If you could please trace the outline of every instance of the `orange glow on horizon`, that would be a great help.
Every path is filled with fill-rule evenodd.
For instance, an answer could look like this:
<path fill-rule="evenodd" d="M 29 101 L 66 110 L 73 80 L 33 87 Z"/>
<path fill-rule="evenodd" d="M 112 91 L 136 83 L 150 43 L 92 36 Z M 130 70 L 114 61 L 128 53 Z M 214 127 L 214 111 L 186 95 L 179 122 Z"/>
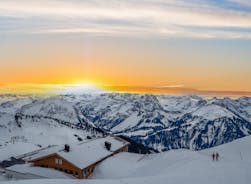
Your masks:
<path fill-rule="evenodd" d="M 120 86 L 104 85 L 96 82 L 86 81 L 77 82 L 79 83 L 63 84 L 18 84 L 0 85 L 0 94 L 10 93 L 25 94 L 35 94 L 39 95 L 57 94 L 66 90 L 73 89 L 79 89 L 83 90 L 94 89 L 101 92 L 132 93 L 155 94 L 174 94 L 172 95 L 181 94 L 193 94 L 209 96 L 251 96 L 251 92 L 247 91 L 231 91 L 203 90 L 181 87 L 183 86 L 166 86 L 162 87 L 140 86 Z"/>
<path fill-rule="evenodd" d="M 192 8 L 189 2 L 170 2 L 173 6 L 166 6 L 162 3 L 153 1 L 143 2 L 139 5 L 133 1 L 117 3 L 111 2 L 106 4 L 94 1 L 78 1 L 74 2 L 43 0 L 21 2 L 15 0 L 11 2 L 0 1 L 0 5 L 3 10 L 0 15 L 2 29 L 0 31 L 1 36 L 0 49 L 0 93 L 9 92 L 23 92 L 48 93 L 56 91 L 68 85 L 74 88 L 82 84 L 89 84 L 109 91 L 155 93 L 208 93 L 241 94 L 245 95 L 251 93 L 251 51 L 251 35 L 248 28 L 251 24 L 251 13 L 243 9 L 234 9 L 231 2 L 225 7 L 216 3 L 201 4 Z M 200 11 L 205 7 L 207 11 Z M 228 16 L 223 16 L 223 12 Z"/>
<path fill-rule="evenodd" d="M 166 93 L 173 92 L 177 93 L 184 92 L 192 92 L 197 90 L 214 91 L 251 91 L 251 84 L 249 80 L 251 76 L 249 64 L 245 67 L 235 62 L 227 63 L 228 60 L 219 60 L 225 62 L 212 63 L 211 60 L 218 60 L 218 55 L 212 56 L 207 53 L 202 53 L 195 51 L 185 52 L 184 50 L 180 53 L 181 47 L 173 48 L 167 45 L 163 49 L 157 46 L 153 47 L 151 43 L 133 43 L 120 40 L 119 45 L 112 40 L 98 41 L 93 42 L 87 41 L 80 44 L 76 40 L 67 42 L 64 40 L 53 40 L 43 42 L 39 40 L 25 41 L 22 46 L 18 45 L 14 49 L 11 44 L 4 54 L 1 56 L 0 81 L 0 85 L 7 86 L 16 86 L 19 91 L 24 89 L 28 92 L 28 87 L 20 87 L 28 84 L 42 85 L 47 84 L 59 85 L 68 84 L 78 84 L 89 83 L 116 91 L 135 92 L 160 92 Z M 176 86 L 183 85 L 186 89 L 181 88 L 175 89 L 157 89 L 163 86 Z M 36 87 L 37 91 L 42 87 Z M 148 89 L 143 89 L 145 85 Z M 246 57 L 242 60 L 246 61 Z M 13 56 L 12 52 L 16 53 Z M 156 89 L 152 86 L 158 87 Z"/>

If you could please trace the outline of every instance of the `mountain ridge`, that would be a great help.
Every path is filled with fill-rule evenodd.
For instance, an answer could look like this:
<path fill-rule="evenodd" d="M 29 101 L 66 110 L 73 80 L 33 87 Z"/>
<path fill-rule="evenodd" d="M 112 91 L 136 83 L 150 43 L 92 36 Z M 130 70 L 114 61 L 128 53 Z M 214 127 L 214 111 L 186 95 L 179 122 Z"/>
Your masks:
<path fill-rule="evenodd" d="M 242 97 L 235 99 L 227 98 L 215 98 L 209 99 L 194 95 L 175 96 L 165 95 L 137 94 L 101 93 L 102 94 L 60 95 L 51 97 L 7 95 L 8 96 L 1 95 L 0 102 L 0 128 L 5 127 L 6 131 L 10 130 L 19 122 L 24 123 L 29 122 L 33 125 L 40 122 L 39 127 L 44 125 L 49 122 L 60 122 L 71 128 L 72 127 L 97 130 L 127 137 L 141 144 L 159 151 L 166 151 L 172 149 L 186 148 L 187 149 L 198 150 L 220 145 L 251 134 L 251 97 Z"/>

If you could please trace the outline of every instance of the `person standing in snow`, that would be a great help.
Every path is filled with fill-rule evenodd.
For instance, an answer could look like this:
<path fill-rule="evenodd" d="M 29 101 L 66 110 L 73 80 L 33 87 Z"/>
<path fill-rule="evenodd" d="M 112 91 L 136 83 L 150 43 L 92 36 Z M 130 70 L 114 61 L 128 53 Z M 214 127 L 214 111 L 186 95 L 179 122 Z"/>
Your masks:
<path fill-rule="evenodd" d="M 214 161 L 215 160 L 215 156 L 216 156 L 214 152 L 212 155 L 212 160 Z"/>
<path fill-rule="evenodd" d="M 219 158 L 219 154 L 217 152 L 215 155 L 216 160 L 217 162 Z"/>

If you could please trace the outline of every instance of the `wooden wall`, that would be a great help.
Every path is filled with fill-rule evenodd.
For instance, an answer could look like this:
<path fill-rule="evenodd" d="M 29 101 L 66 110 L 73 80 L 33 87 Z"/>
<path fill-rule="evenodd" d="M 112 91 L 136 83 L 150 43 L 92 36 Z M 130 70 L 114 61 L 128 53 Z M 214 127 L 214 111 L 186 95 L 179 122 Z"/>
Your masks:
<path fill-rule="evenodd" d="M 52 168 L 59 170 L 72 175 L 77 178 L 82 178 L 82 170 L 76 166 L 62 157 L 55 153 L 55 154 L 50 155 L 46 157 L 40 158 L 42 159 L 37 159 L 33 161 L 32 162 L 34 166 L 36 166 Z M 62 160 L 62 164 L 56 163 L 55 159 L 60 159 Z"/>

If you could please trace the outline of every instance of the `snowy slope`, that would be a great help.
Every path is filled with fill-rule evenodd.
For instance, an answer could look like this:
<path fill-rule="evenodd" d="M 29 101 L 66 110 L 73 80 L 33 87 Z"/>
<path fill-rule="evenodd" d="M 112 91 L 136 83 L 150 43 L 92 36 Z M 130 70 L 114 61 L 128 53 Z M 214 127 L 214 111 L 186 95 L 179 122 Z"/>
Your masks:
<path fill-rule="evenodd" d="M 9 170 L 21 173 L 28 174 L 26 173 L 32 174 L 46 178 L 51 178 L 56 179 L 54 178 L 70 179 L 74 179 L 73 176 L 67 174 L 63 172 L 58 171 L 54 169 L 49 168 L 35 167 L 31 165 L 33 164 L 18 164 L 13 166 L 12 166 L 8 168 Z"/>
<path fill-rule="evenodd" d="M 179 117 L 187 113 L 189 113 L 195 110 L 201 105 L 206 103 L 206 101 L 201 97 L 193 95 L 179 96 L 159 95 L 161 96 L 157 96 L 157 98 L 162 107 L 167 111 L 169 115 L 172 115 L 175 119 L 175 117 Z"/>
<path fill-rule="evenodd" d="M 220 107 L 220 106 L 212 104 L 208 104 L 210 105 L 203 106 L 195 111 L 191 113 L 194 115 L 192 116 L 198 116 L 206 119 L 209 120 L 213 121 L 214 120 L 222 117 L 233 118 L 235 115 L 226 109 Z"/>
<path fill-rule="evenodd" d="M 83 130 L 73 129 L 63 125 L 58 124 L 56 121 L 45 119 L 27 119 L 23 122 L 23 126 L 21 128 L 17 127 L 9 128 L 8 129 L 2 128 L 0 130 L 0 161 L 6 159 L 10 158 L 12 156 L 16 156 L 39 149 L 42 147 L 46 147 L 50 145 L 59 145 L 67 143 L 70 144 L 74 144 L 79 143 L 78 137 L 82 138 L 83 140 L 87 138 L 85 137 L 88 135 L 92 136 L 92 133 Z"/>
<path fill-rule="evenodd" d="M 65 121 L 70 122 L 74 124 L 78 123 L 78 119 L 75 112 L 73 108 L 74 104 L 73 102 L 68 100 L 62 96 L 58 96 L 54 97 L 50 97 L 45 99 L 39 99 L 36 101 L 27 105 L 22 107 L 20 111 L 22 114 L 33 115 L 48 117 L 48 116 L 54 118 Z"/>
<path fill-rule="evenodd" d="M 93 179 L 110 178 L 117 178 L 140 177 L 154 176 L 169 175 L 177 174 L 181 176 L 186 176 L 187 175 L 192 177 L 196 174 L 198 177 L 205 176 L 208 172 L 211 176 L 215 173 L 216 177 L 220 177 L 217 172 L 221 173 L 225 178 L 228 173 L 229 176 L 238 170 L 240 170 L 236 173 L 239 179 L 241 173 L 251 174 L 251 156 L 251 136 L 247 136 L 247 137 L 219 146 L 213 148 L 207 149 L 200 151 L 178 150 L 174 150 L 162 153 L 157 154 L 145 155 L 140 155 L 128 153 L 123 153 L 115 156 L 103 162 L 97 169 L 94 176 L 92 177 Z M 218 152 L 220 155 L 220 162 L 212 162 L 210 155 L 214 152 Z M 118 169 L 118 165 L 122 165 L 125 166 Z"/>
<path fill-rule="evenodd" d="M 0 162 L 13 156 L 18 156 L 23 154 L 29 152 L 46 147 L 50 145 L 75 144 L 85 140 L 87 136 L 96 136 L 97 132 L 83 129 L 85 128 L 80 129 L 75 125 L 79 123 L 78 118 L 73 106 L 76 99 L 69 96 L 59 97 L 33 97 L 27 96 L 5 95 L 1 95 L 0 101 Z"/>
<path fill-rule="evenodd" d="M 11 113 L 13 113 L 20 109 L 21 107 L 27 104 L 30 104 L 34 99 L 32 97 L 20 96 L 16 96 L 12 97 L 0 96 L 3 98 L 0 98 L 0 112 Z"/>
<path fill-rule="evenodd" d="M 234 141 L 230 143 L 213 148 L 200 151 L 178 150 L 173 150 L 168 152 L 148 155 L 140 155 L 129 153 L 122 153 L 108 159 L 101 163 L 96 169 L 94 174 L 91 179 L 85 180 L 58 180 L 54 179 L 50 180 L 34 180 L 14 181 L 6 182 L 6 184 L 31 184 L 35 183 L 42 184 L 49 183 L 76 184 L 80 183 L 85 184 L 130 184 L 150 184 L 154 183 L 159 184 L 167 184 L 165 183 L 180 184 L 188 183 L 197 184 L 219 184 L 249 184 L 251 180 L 251 159 L 249 155 L 251 155 L 251 136 L 247 136 L 247 137 Z M 220 153 L 220 160 L 217 162 L 212 160 L 210 155 L 216 151 Z"/>

